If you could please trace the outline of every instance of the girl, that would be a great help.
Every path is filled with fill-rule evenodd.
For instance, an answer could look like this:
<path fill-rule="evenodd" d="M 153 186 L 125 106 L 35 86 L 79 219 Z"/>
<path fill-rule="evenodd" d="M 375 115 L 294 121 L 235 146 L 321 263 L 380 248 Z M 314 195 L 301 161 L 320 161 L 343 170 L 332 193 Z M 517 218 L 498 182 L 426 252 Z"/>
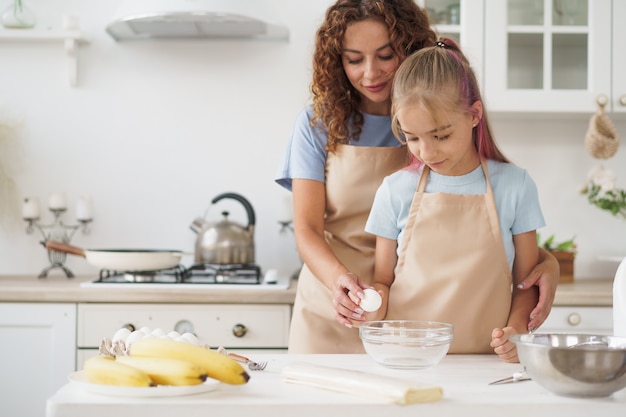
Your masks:
<path fill-rule="evenodd" d="M 505 361 L 518 362 L 515 345 L 508 340 L 511 334 L 529 332 L 530 314 L 538 299 L 536 291 L 520 291 L 517 287 L 538 261 L 539 253 L 535 229 L 545 226 L 535 185 L 526 171 L 510 163 L 495 144 L 475 76 L 467 60 L 453 41 L 445 39 L 412 55 L 398 68 L 392 94 L 392 128 L 396 137 L 407 144 L 412 160 L 408 167 L 385 178 L 377 193 L 365 230 L 376 235 L 375 276 L 373 285 L 383 296 L 382 308 L 366 317 L 373 319 L 413 319 L 449 322 L 455 326 L 450 353 L 486 353 L 494 349 Z"/>

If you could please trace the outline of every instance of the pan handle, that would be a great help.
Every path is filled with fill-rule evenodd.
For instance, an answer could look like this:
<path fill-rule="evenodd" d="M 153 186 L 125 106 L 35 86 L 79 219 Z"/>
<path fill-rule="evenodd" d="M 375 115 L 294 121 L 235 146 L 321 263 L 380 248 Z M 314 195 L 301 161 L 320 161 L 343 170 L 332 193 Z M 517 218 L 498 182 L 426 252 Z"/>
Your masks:
<path fill-rule="evenodd" d="M 43 243 L 46 249 L 75 255 L 85 257 L 85 250 L 81 248 L 70 245 L 62 242 L 52 240 L 48 240 Z"/>

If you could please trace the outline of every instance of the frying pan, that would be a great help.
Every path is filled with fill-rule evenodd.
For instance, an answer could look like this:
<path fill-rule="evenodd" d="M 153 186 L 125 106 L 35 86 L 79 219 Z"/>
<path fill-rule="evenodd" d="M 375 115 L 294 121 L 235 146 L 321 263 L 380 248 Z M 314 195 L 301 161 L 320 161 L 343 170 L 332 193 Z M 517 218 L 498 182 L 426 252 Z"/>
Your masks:
<path fill-rule="evenodd" d="M 48 240 L 43 243 L 47 249 L 79 256 L 85 257 L 89 263 L 101 269 L 130 272 L 135 271 L 154 271 L 172 268 L 179 264 L 182 257 L 185 253 L 181 251 L 171 250 L 129 249 L 103 249 L 89 250 L 70 245 L 62 242 Z"/>

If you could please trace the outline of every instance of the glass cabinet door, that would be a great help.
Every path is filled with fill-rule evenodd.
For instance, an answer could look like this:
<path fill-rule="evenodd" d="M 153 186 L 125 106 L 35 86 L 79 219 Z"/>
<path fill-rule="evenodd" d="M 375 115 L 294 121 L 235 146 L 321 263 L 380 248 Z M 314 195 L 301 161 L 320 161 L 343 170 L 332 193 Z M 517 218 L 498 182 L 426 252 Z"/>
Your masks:
<path fill-rule="evenodd" d="M 610 93 L 610 49 L 601 44 L 610 45 L 611 35 L 610 10 L 612 0 L 486 0 L 485 10 L 486 14 L 485 39 L 486 56 L 485 69 L 487 94 L 492 110 L 515 111 L 594 111 L 597 95 Z M 602 24 L 602 19 L 610 19 Z"/>
<path fill-rule="evenodd" d="M 613 49 L 613 63 L 612 90 L 611 111 L 624 114 L 626 113 L 626 55 L 624 52 L 626 49 L 626 25 L 624 21 L 626 17 L 626 1 L 620 0 L 614 0 L 613 5 L 613 37 L 612 41 Z"/>
<path fill-rule="evenodd" d="M 433 28 L 439 36 L 454 39 L 461 47 L 471 64 L 475 72 L 478 79 L 482 81 L 483 51 L 484 17 L 483 13 L 484 7 L 484 0 L 417 0 L 416 2 L 427 11 L 432 22 Z"/>

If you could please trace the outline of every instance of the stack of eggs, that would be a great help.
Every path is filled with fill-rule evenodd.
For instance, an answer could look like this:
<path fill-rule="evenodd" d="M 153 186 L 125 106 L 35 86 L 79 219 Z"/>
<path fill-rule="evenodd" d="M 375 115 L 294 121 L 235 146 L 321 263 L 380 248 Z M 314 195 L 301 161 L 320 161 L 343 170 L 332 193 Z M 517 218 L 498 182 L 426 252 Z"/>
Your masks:
<path fill-rule="evenodd" d="M 126 327 L 121 328 L 115 332 L 112 338 L 106 338 L 102 339 L 99 350 L 101 354 L 112 356 L 128 355 L 130 347 L 135 341 L 147 338 L 154 338 L 169 339 L 194 345 L 208 347 L 201 342 L 195 334 L 189 332 L 181 334 L 176 331 L 165 332 L 163 329 L 159 328 L 152 329 L 145 326 L 137 330 L 132 331 Z"/>

